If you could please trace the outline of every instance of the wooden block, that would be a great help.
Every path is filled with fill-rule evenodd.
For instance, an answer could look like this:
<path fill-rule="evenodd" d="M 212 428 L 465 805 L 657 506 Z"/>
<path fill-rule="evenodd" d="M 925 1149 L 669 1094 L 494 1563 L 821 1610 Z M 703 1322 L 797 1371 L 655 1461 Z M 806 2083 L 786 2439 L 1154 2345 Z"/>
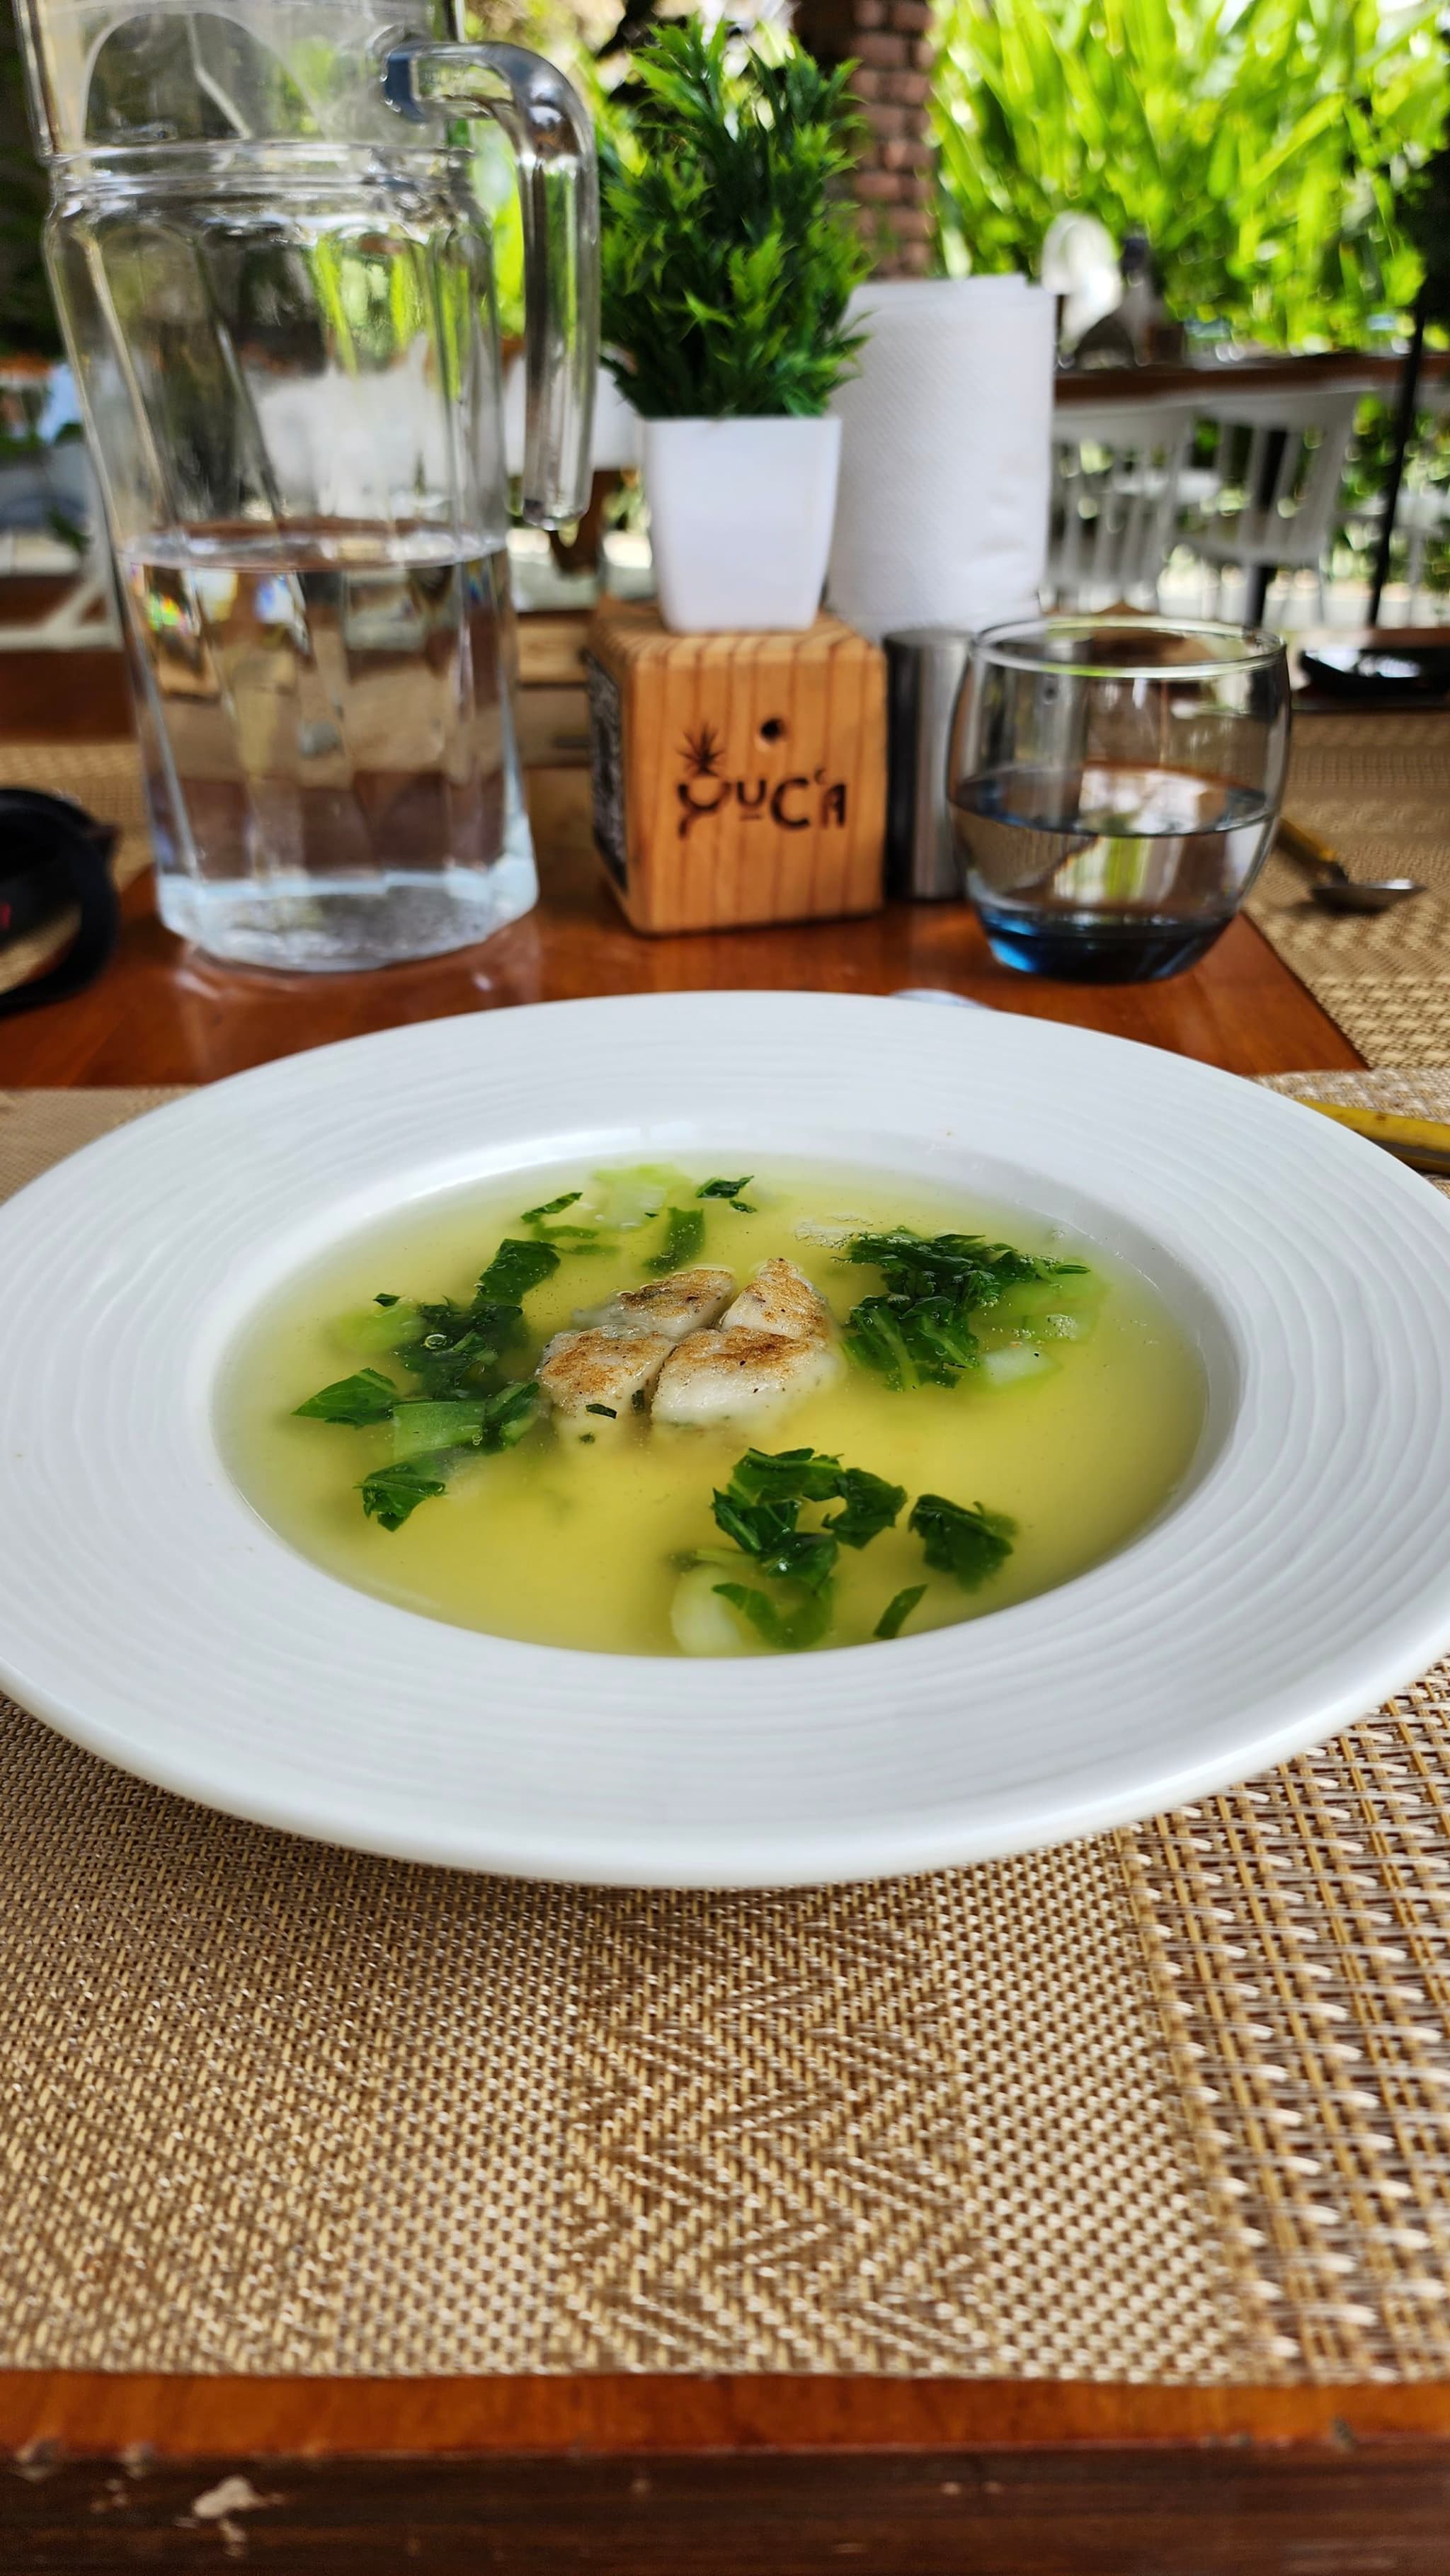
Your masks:
<path fill-rule="evenodd" d="M 611 601 L 596 611 L 588 639 L 595 843 L 629 921 L 643 932 L 665 932 L 866 913 L 882 904 L 885 809 L 885 665 L 880 649 L 827 614 L 803 634 L 677 635 L 666 631 L 653 604 Z"/>

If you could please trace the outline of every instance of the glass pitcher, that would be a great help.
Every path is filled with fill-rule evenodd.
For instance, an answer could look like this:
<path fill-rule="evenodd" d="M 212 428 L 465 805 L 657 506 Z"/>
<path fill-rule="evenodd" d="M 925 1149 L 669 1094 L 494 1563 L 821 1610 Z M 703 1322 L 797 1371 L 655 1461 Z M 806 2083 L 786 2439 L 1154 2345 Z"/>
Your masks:
<path fill-rule="evenodd" d="M 496 117 L 517 155 L 524 217 L 527 411 L 523 514 L 545 528 L 576 518 L 586 501 L 597 346 L 597 196 L 591 122 L 567 80 L 522 48 L 443 41 L 424 0 L 153 0 L 21 0 L 34 123 L 53 178 L 47 254 L 118 560 L 164 921 L 217 956 L 257 966 L 338 970 L 427 955 L 476 941 L 529 908 L 538 891 L 514 737 L 500 367 L 489 236 L 471 187 L 468 119 Z"/>

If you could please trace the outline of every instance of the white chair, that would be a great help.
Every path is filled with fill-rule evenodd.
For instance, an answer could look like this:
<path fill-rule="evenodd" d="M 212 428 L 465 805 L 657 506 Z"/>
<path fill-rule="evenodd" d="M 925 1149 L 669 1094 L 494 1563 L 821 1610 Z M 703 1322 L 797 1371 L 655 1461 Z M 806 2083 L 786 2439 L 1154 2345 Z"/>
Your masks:
<path fill-rule="evenodd" d="M 1208 517 L 1182 530 L 1182 541 L 1214 573 L 1215 612 L 1221 602 L 1224 572 L 1237 569 L 1248 576 L 1247 623 L 1260 621 L 1269 585 L 1276 571 L 1310 571 L 1315 576 L 1319 617 L 1324 616 L 1323 571 L 1360 395 L 1354 388 L 1219 393 L 1195 406 L 1196 418 L 1210 420 L 1218 431 L 1215 480 L 1218 490 L 1235 487 L 1245 496 L 1237 509 Z M 1234 455 L 1247 429 L 1247 457 L 1239 470 Z"/>
<path fill-rule="evenodd" d="M 1118 404 L 1075 403 L 1058 405 L 1052 425 L 1052 491 L 1047 582 L 1054 606 L 1092 610 L 1120 601 L 1140 606 L 1156 606 L 1159 577 L 1174 540 L 1193 425 L 1193 407 L 1183 403 L 1141 401 Z"/>

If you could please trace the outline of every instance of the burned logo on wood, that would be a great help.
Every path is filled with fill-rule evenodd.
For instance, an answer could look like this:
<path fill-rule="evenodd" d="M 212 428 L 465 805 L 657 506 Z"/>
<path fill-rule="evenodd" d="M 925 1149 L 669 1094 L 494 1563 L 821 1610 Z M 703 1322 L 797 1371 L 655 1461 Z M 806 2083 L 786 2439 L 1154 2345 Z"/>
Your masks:
<path fill-rule="evenodd" d="M 767 817 L 781 830 L 796 831 L 847 824 L 848 789 L 845 780 L 828 780 L 824 767 L 785 776 L 772 783 L 764 776 L 732 776 L 727 766 L 724 741 L 711 724 L 705 722 L 695 731 L 687 732 L 680 749 L 681 774 L 675 788 L 680 807 L 678 837 L 686 841 L 696 823 L 720 812 L 733 803 L 747 822 Z M 760 726 L 761 735 L 769 741 L 783 740 L 787 728 L 778 717 Z"/>

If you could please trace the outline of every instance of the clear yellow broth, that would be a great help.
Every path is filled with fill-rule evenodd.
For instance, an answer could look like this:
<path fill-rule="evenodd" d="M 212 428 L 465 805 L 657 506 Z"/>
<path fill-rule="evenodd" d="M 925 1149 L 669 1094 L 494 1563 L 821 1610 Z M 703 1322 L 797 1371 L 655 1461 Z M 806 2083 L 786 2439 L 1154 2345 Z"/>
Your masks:
<path fill-rule="evenodd" d="M 908 1489 L 899 1523 L 861 1551 L 841 1549 L 828 1646 L 865 1643 L 895 1593 L 926 1583 L 904 1635 L 982 1615 L 1060 1584 L 1112 1554 L 1159 1514 L 1185 1476 L 1203 1424 L 1204 1390 L 1198 1359 L 1151 1286 L 1130 1267 L 1038 1216 L 856 1171 L 776 1168 L 753 1177 L 750 1215 L 707 1201 L 705 1244 L 690 1262 L 727 1265 L 743 1285 L 759 1262 L 783 1253 L 812 1279 L 841 1321 L 880 1281 L 798 1228 L 839 1223 L 978 1233 L 1029 1252 L 1086 1261 L 1107 1290 L 1085 1339 L 1051 1343 L 1051 1374 L 997 1391 L 976 1381 L 898 1391 L 854 1364 L 835 1386 L 749 1429 L 670 1431 L 641 1419 L 591 1447 L 563 1441 L 542 1421 L 510 1452 L 471 1458 L 395 1532 L 364 1518 L 357 1481 L 392 1457 L 392 1432 L 296 1419 L 293 1408 L 323 1385 L 371 1364 L 416 1392 L 395 1362 L 359 1348 L 340 1326 L 382 1291 L 422 1300 L 467 1299 L 502 1237 L 521 1234 L 520 1212 L 589 1180 L 560 1170 L 409 1208 L 291 1281 L 253 1322 L 226 1370 L 219 1427 L 229 1467 L 252 1506 L 290 1545 L 344 1581 L 434 1619 L 553 1646 L 652 1655 L 680 1653 L 670 1621 L 682 1554 L 724 1547 L 710 1499 L 748 1445 L 774 1451 L 808 1445 Z M 526 1375 L 546 1338 L 620 1288 L 640 1284 L 662 1228 L 654 1223 L 620 1237 L 617 1253 L 564 1254 L 560 1269 L 525 1300 L 530 1344 L 509 1355 L 509 1374 Z M 1012 1516 L 1018 1531 L 1007 1563 L 973 1592 L 925 1566 L 921 1542 L 905 1526 L 912 1501 L 925 1492 Z M 732 1651 L 771 1651 L 732 1611 Z"/>

